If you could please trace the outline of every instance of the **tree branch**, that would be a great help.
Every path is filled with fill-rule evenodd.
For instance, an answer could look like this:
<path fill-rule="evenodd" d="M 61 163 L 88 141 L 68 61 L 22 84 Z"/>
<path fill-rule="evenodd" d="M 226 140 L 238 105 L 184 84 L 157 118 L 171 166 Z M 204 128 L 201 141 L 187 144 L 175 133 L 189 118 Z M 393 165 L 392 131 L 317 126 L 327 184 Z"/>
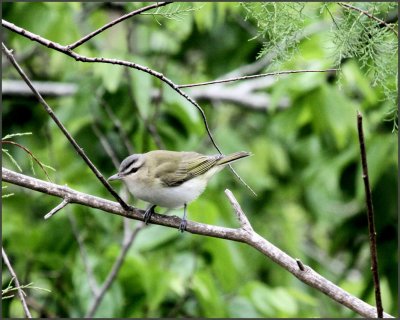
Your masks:
<path fill-rule="evenodd" d="M 62 202 L 54 208 L 48 213 L 44 216 L 45 221 L 46 220 L 50 218 L 59 211 L 65 207 L 69 204 L 69 200 L 68 198 L 64 198 Z"/>
<path fill-rule="evenodd" d="M 117 19 L 114 20 L 98 29 L 94 31 L 77 41 L 72 44 L 71 44 L 66 47 L 70 50 L 72 50 L 76 48 L 89 40 L 100 33 L 118 23 L 131 17 L 152 9 L 159 7 L 161 7 L 172 3 L 174 2 L 157 2 L 157 3 L 147 6 L 131 12 L 122 16 Z"/>
<path fill-rule="evenodd" d="M 376 242 L 376 235 L 374 219 L 374 213 L 372 201 L 372 197 L 369 180 L 367 161 L 363 130 L 362 121 L 362 116 L 359 111 L 357 114 L 357 124 L 359 140 L 363 175 L 362 176 L 364 183 L 366 199 L 368 226 L 370 244 L 371 264 L 371 268 L 375 290 L 375 298 L 376 302 L 377 314 L 378 318 L 383 318 L 383 309 L 381 297 L 380 285 L 378 267 L 377 249 Z"/>
<path fill-rule="evenodd" d="M 303 266 L 304 271 L 300 269 L 298 264 L 295 259 L 291 257 L 259 235 L 255 232 L 247 232 L 241 228 L 237 229 L 228 228 L 204 224 L 192 221 L 188 221 L 186 231 L 191 233 L 241 242 L 245 243 L 259 251 L 276 263 L 287 270 L 304 283 L 322 292 L 332 299 L 352 310 L 362 316 L 371 318 L 376 316 L 376 309 L 372 306 L 353 296 L 330 281 L 323 277 L 308 266 Z M 140 210 L 135 208 L 131 211 L 124 211 L 118 203 L 107 200 L 79 192 L 67 187 L 58 185 L 37 179 L 2 168 L 2 177 L 4 181 L 47 194 L 63 198 L 68 197 L 71 203 L 75 203 L 102 210 L 103 211 L 132 219 L 143 221 L 144 210 Z M 150 221 L 151 223 L 179 229 L 181 219 L 175 216 L 169 216 L 157 214 L 153 214 Z M 384 317 L 392 317 L 392 316 L 384 312 Z"/>
<path fill-rule="evenodd" d="M 11 275 L 14 279 L 15 283 L 23 308 L 24 311 L 27 318 L 32 318 L 32 316 L 27 305 L 24 295 L 25 294 L 21 288 L 19 281 L 15 272 L 13 268 L 3 247 L 2 248 L 2 255 L 3 261 L 7 267 Z"/>
<path fill-rule="evenodd" d="M 41 104 L 69 141 L 77 152 L 86 163 L 96 176 L 106 188 L 109 191 L 125 210 L 129 210 L 130 208 L 119 196 L 113 189 L 103 176 L 86 155 L 81 147 L 77 143 L 57 117 L 53 111 L 33 85 L 32 83 L 18 64 L 14 58 L 12 54 L 2 42 L 2 49 L 5 54 L 15 68 L 30 88 Z"/>
<path fill-rule="evenodd" d="M 340 69 L 326 69 L 324 70 L 297 70 L 279 71 L 268 73 L 252 75 L 237 77 L 233 78 L 216 80 L 205 82 L 200 83 L 188 84 L 178 85 L 178 88 L 185 88 L 201 86 L 220 83 L 224 83 L 242 80 L 246 80 L 251 79 L 264 77 L 273 76 L 284 74 L 306 73 L 328 72 L 338 71 Z"/>

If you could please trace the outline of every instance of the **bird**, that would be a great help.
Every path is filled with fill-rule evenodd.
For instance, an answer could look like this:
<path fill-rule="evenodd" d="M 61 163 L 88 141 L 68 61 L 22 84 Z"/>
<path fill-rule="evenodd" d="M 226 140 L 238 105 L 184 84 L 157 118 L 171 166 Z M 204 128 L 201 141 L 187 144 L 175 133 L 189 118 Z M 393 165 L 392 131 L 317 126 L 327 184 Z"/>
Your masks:
<path fill-rule="evenodd" d="M 210 178 L 225 167 L 228 164 L 251 155 L 249 152 L 242 151 L 226 155 L 219 154 L 215 155 L 205 155 L 195 152 L 180 151 L 154 150 L 146 153 L 138 154 L 133 154 L 125 158 L 121 163 L 118 172 L 108 178 L 108 181 L 121 180 L 125 183 L 130 193 L 135 197 L 149 203 L 150 205 L 144 214 L 144 221 L 147 225 L 154 210 L 157 206 L 172 209 L 184 207 L 184 213 L 178 231 L 185 232 L 187 223 L 187 204 L 198 198 L 204 191 Z"/>

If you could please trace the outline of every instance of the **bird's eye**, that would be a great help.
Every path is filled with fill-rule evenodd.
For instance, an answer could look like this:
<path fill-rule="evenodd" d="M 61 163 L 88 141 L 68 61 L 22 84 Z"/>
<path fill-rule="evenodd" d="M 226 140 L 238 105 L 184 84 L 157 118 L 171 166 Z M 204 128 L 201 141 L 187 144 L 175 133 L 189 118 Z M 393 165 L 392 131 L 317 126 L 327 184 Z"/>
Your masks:
<path fill-rule="evenodd" d="M 132 174 L 138 171 L 139 167 L 134 167 L 132 168 L 126 173 L 127 175 Z"/>

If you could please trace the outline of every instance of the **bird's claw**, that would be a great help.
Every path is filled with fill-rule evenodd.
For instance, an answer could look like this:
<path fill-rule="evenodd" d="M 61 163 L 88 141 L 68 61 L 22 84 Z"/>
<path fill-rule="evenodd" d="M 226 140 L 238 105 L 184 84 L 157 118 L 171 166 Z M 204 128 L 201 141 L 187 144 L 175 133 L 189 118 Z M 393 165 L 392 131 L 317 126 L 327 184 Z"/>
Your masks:
<path fill-rule="evenodd" d="M 154 212 L 154 208 L 157 206 L 153 205 L 147 209 L 144 214 L 144 221 L 146 225 L 147 225 L 151 217 Z"/>
<path fill-rule="evenodd" d="M 187 224 L 187 220 L 186 219 L 182 219 L 178 230 L 183 233 L 186 229 Z"/>

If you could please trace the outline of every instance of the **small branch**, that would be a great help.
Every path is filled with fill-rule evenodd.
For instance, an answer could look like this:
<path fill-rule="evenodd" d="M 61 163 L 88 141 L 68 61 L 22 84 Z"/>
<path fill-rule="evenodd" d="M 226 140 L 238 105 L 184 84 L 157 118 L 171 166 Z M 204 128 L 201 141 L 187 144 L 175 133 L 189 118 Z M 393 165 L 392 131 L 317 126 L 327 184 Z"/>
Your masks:
<path fill-rule="evenodd" d="M 226 102 L 256 111 L 260 111 L 264 112 L 270 108 L 272 101 L 271 96 L 263 90 L 272 86 L 277 80 L 273 78 L 259 78 L 237 83 L 233 85 L 218 84 L 213 86 L 191 88 L 188 93 L 197 100 L 201 101 L 205 100 L 215 102 Z M 289 98 L 285 97 L 277 102 L 277 109 L 283 109 L 289 107 L 290 103 Z"/>
<path fill-rule="evenodd" d="M 338 6 L 339 5 L 347 9 L 353 10 L 357 11 L 374 20 L 383 25 L 389 29 L 393 32 L 394 32 L 397 37 L 398 35 L 398 33 L 396 29 L 392 26 L 386 22 L 376 17 L 368 12 L 357 7 L 355 7 L 349 4 L 341 2 L 338 2 Z"/>
<path fill-rule="evenodd" d="M 58 205 L 54 208 L 48 213 L 44 216 L 45 221 L 46 220 L 50 218 L 59 211 L 65 207 L 69 204 L 69 202 L 68 198 L 64 198 L 64 200 Z"/>
<path fill-rule="evenodd" d="M 372 201 L 372 197 L 369 180 L 367 161 L 363 130 L 362 121 L 362 115 L 359 111 L 357 114 L 357 124 L 361 158 L 363 175 L 362 175 L 364 183 L 366 198 L 367 214 L 370 245 L 371 263 L 372 267 L 371 267 L 373 278 L 375 290 L 375 296 L 377 311 L 377 317 L 382 319 L 383 315 L 383 309 L 381 297 L 380 285 L 378 267 L 377 249 L 376 240 L 376 235 L 374 219 L 374 213 Z"/>
<path fill-rule="evenodd" d="M 245 243 L 254 248 L 291 273 L 300 280 L 306 284 L 324 293 L 333 300 L 357 313 L 362 316 L 370 318 L 376 316 L 376 308 L 368 304 L 347 292 L 330 281 L 323 277 L 307 265 L 304 271 L 300 270 L 296 260 L 266 240 L 255 232 L 244 232 L 240 229 L 228 228 L 204 224 L 189 220 L 185 231 L 195 234 L 230 240 Z M 68 196 L 71 203 L 76 203 L 128 218 L 143 221 L 144 210 L 134 208 L 130 211 L 123 210 L 119 204 L 111 201 L 79 192 L 67 187 L 54 184 L 14 172 L 2 167 L 2 179 L 7 182 L 47 194 L 63 198 Z M 153 224 L 179 229 L 181 219 L 175 216 L 170 216 L 157 214 L 153 214 L 151 220 Z M 384 317 L 392 317 L 390 314 L 383 313 Z"/>
<path fill-rule="evenodd" d="M 5 54 L 15 68 L 30 88 L 44 108 L 60 129 L 72 145 L 77 152 L 82 158 L 93 172 L 106 188 L 114 197 L 121 205 L 125 210 L 129 210 L 130 208 L 119 196 L 112 188 L 110 185 L 86 155 L 81 147 L 77 143 L 57 117 L 53 111 L 33 85 L 32 83 L 18 64 L 14 58 L 12 54 L 2 42 L 2 49 Z"/>
<path fill-rule="evenodd" d="M 221 83 L 231 82 L 235 81 L 251 79 L 264 77 L 273 76 L 284 74 L 306 73 L 328 72 L 332 72 L 340 70 L 338 69 L 328 69 L 324 70 L 298 70 L 280 71 L 268 73 L 252 75 L 238 77 L 226 79 L 217 80 L 199 83 L 189 84 L 178 85 L 177 87 L 181 89 L 184 88 L 194 87 L 207 85 Z"/>
<path fill-rule="evenodd" d="M 131 12 L 122 16 L 117 19 L 114 20 L 98 29 L 94 31 L 82 38 L 72 44 L 68 45 L 66 49 L 72 50 L 76 48 L 89 40 L 100 33 L 109 28 L 122 21 L 146 11 L 159 7 L 161 7 L 173 3 L 171 2 L 157 2 L 157 3 L 147 6 Z"/>
<path fill-rule="evenodd" d="M 242 210 L 240 205 L 237 201 L 232 192 L 228 189 L 227 190 L 226 188 L 225 193 L 234 209 L 242 229 L 243 229 L 247 232 L 254 232 L 254 231 L 248 219 Z"/>
<path fill-rule="evenodd" d="M 103 299 L 105 294 L 113 282 L 117 275 L 121 267 L 127 253 L 133 241 L 136 237 L 138 233 L 145 225 L 144 223 L 140 223 L 136 228 L 129 233 L 127 237 L 124 237 L 124 242 L 120 253 L 108 275 L 105 281 L 100 289 L 98 293 L 95 297 L 85 317 L 86 318 L 93 318 L 95 313 Z"/>
<path fill-rule="evenodd" d="M 19 281 L 15 272 L 13 268 L 3 247 L 2 248 L 2 255 L 3 261 L 7 267 L 11 275 L 15 282 L 18 292 L 24 311 L 27 318 L 32 318 L 32 316 L 27 305 L 25 298 L 25 294 L 21 288 Z"/>

